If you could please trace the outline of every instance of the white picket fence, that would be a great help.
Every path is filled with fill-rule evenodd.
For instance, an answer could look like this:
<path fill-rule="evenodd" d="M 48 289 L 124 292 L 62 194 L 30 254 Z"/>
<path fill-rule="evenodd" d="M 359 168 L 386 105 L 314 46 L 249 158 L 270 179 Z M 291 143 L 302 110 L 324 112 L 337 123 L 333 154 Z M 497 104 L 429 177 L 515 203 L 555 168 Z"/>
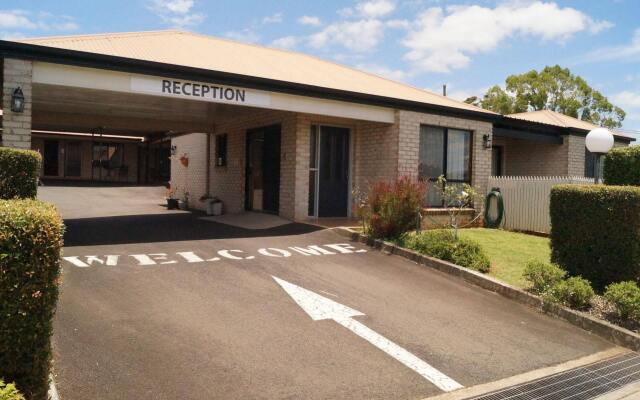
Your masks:
<path fill-rule="evenodd" d="M 550 217 L 549 213 L 550 193 L 553 186 L 560 184 L 594 184 L 594 178 L 558 176 L 542 176 L 538 177 L 522 176 L 492 176 L 489 178 L 488 191 L 494 188 L 499 188 L 504 200 L 504 209 L 503 228 L 510 230 L 515 230 L 550 233 Z"/>

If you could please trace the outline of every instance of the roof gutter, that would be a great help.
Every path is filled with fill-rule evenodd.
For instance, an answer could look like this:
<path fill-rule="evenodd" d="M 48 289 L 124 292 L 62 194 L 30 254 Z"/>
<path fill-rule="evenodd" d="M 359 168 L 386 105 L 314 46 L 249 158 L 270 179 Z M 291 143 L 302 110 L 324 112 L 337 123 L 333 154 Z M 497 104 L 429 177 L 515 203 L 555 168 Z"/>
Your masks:
<path fill-rule="evenodd" d="M 229 85 L 290 94 L 371 105 L 420 112 L 426 112 L 490 122 L 494 122 L 500 119 L 500 115 L 481 112 L 400 99 L 316 86 L 258 77 L 150 61 L 37 45 L 0 40 L 0 56 L 4 57 L 46 62 L 143 74 L 174 78 L 196 80 L 212 83 L 224 83 Z"/>

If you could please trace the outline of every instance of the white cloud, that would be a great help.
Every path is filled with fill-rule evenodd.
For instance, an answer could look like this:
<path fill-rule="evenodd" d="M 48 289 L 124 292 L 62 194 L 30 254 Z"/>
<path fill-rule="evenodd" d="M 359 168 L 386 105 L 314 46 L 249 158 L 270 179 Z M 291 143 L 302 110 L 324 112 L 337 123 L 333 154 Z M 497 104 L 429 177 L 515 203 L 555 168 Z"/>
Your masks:
<path fill-rule="evenodd" d="M 369 51 L 376 47 L 384 35 L 384 25 L 381 21 L 372 19 L 373 20 L 344 21 L 338 22 L 330 25 L 309 37 L 309 45 L 315 48 L 322 48 L 332 44 L 339 45 L 356 52 L 364 52 Z"/>
<path fill-rule="evenodd" d="M 258 43 L 261 39 L 260 35 L 250 28 L 246 28 L 238 31 L 229 31 L 224 34 L 225 37 L 241 42 L 250 43 Z"/>
<path fill-rule="evenodd" d="M 314 16 L 310 16 L 304 15 L 298 19 L 298 23 L 302 24 L 303 25 L 316 26 L 320 26 L 321 25 L 321 21 L 318 17 Z"/>
<path fill-rule="evenodd" d="M 182 28 L 188 26 L 194 26 L 200 24 L 205 18 L 205 14 L 194 12 L 191 11 L 195 4 L 194 0 L 152 0 L 147 7 L 158 16 L 166 23 L 175 27 Z"/>
<path fill-rule="evenodd" d="M 349 7 L 338 10 L 338 14 L 343 17 L 349 17 L 374 18 L 379 18 L 387 15 L 394 11 L 396 7 L 395 1 L 387 0 L 370 0 L 366 1 L 362 1 L 356 4 L 354 8 Z"/>
<path fill-rule="evenodd" d="M 636 92 L 628 91 L 623 91 L 611 96 L 612 102 L 618 106 L 624 109 L 636 109 L 640 112 L 640 91 Z"/>
<path fill-rule="evenodd" d="M 556 3 L 539 1 L 504 3 L 493 8 L 489 8 L 475 5 L 467 6 L 432 7 L 419 14 L 416 20 L 412 22 L 409 32 L 403 43 L 410 50 L 404 57 L 422 72 L 449 72 L 454 69 L 464 68 L 469 65 L 472 54 L 488 52 L 494 50 L 507 39 L 517 36 L 529 36 L 547 40 L 565 41 L 576 33 L 583 31 L 596 33 L 613 25 L 606 21 L 595 21 L 587 15 L 575 9 L 568 7 L 561 8 Z"/>
<path fill-rule="evenodd" d="M 34 22 L 30 20 L 26 12 L 21 10 L 7 10 L 3 11 L 0 11 L 0 29 L 35 29 L 39 26 Z"/>
<path fill-rule="evenodd" d="M 356 9 L 361 16 L 367 18 L 377 18 L 385 16 L 389 14 L 395 10 L 395 2 L 388 0 L 372 0 L 368 1 L 361 2 L 356 5 Z"/>
<path fill-rule="evenodd" d="M 3 37 L 17 38 L 26 36 L 21 31 L 31 30 L 54 31 L 70 31 L 77 30 L 79 27 L 70 16 L 66 16 L 56 15 L 46 12 L 33 13 L 22 10 L 0 10 L 0 30 L 3 30 Z"/>
<path fill-rule="evenodd" d="M 295 36 L 286 36 L 277 39 L 271 42 L 271 46 L 274 47 L 284 49 L 291 49 L 295 47 L 300 41 L 300 38 Z"/>
<path fill-rule="evenodd" d="M 620 46 L 613 46 L 599 49 L 589 53 L 586 57 L 586 61 L 594 62 L 625 59 L 636 57 L 640 57 L 640 27 L 634 31 L 629 44 Z"/>
<path fill-rule="evenodd" d="M 279 12 L 272 15 L 264 17 L 262 20 L 263 25 L 264 24 L 277 24 L 282 22 L 283 20 L 283 13 Z"/>

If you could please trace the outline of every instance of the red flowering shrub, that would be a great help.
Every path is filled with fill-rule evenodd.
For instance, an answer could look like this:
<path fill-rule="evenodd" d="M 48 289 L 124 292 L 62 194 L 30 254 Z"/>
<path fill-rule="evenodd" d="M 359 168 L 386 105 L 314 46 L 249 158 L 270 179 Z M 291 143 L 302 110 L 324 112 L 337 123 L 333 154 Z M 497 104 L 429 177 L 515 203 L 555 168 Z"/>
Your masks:
<path fill-rule="evenodd" d="M 404 176 L 393 182 L 380 181 L 374 184 L 369 193 L 368 233 L 375 238 L 396 238 L 406 232 L 417 228 L 419 221 L 419 213 L 423 205 L 427 189 L 427 183 L 413 180 L 408 177 Z"/>

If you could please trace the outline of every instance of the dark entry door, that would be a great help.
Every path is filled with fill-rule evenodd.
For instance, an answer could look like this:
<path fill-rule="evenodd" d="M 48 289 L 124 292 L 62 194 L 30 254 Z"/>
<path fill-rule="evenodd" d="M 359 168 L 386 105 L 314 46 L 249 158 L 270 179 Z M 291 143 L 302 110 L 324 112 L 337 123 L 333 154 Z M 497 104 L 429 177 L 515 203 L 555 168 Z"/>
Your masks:
<path fill-rule="evenodd" d="M 45 140 L 44 142 L 43 167 L 45 176 L 58 176 L 59 152 L 59 141 L 55 140 Z"/>
<path fill-rule="evenodd" d="M 247 131 L 246 164 L 246 179 L 245 202 L 247 210 L 261 211 L 278 214 L 279 210 L 280 170 L 280 153 L 281 131 L 280 125 L 260 128 Z"/>
<path fill-rule="evenodd" d="M 67 142 L 66 145 L 65 175 L 71 177 L 81 177 L 81 142 Z"/>
<path fill-rule="evenodd" d="M 349 129 L 345 128 L 322 126 L 320 130 L 319 169 L 318 208 L 318 217 L 346 217 L 348 212 L 349 178 Z"/>

